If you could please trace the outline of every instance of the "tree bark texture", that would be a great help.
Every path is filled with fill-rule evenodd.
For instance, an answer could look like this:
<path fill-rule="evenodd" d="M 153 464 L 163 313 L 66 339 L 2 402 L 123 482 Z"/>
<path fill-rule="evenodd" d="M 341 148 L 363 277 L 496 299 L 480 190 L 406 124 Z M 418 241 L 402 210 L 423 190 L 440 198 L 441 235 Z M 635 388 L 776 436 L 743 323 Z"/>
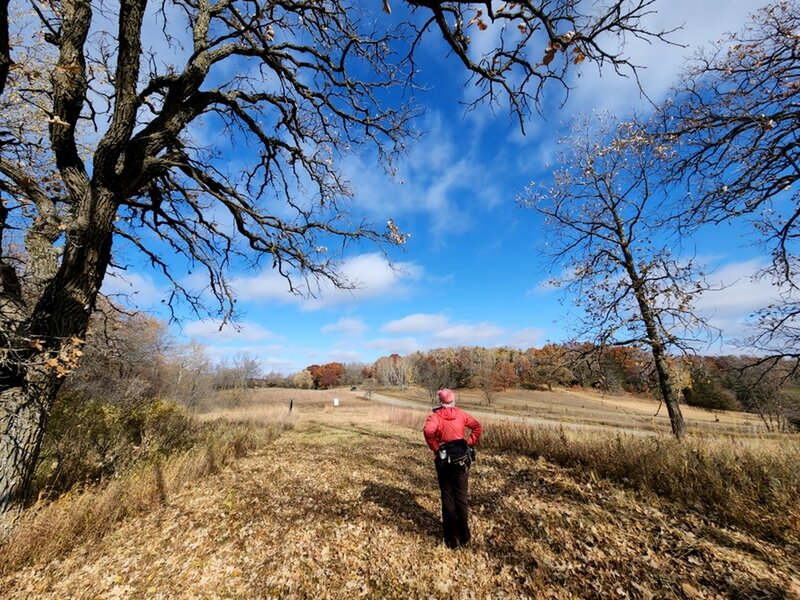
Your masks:
<path fill-rule="evenodd" d="M 84 338 L 97 295 L 111 257 L 112 225 L 116 208 L 111 191 L 94 188 L 85 202 L 92 217 L 92 227 L 78 227 L 69 234 L 62 262 L 55 276 L 43 292 L 28 322 L 21 327 L 20 344 L 16 351 L 17 370 L 9 373 L 7 364 L 0 385 L 0 416 L 3 428 L 0 443 L 0 533 L 9 530 L 27 498 L 52 402 L 67 373 L 76 366 L 78 355 L 73 352 Z"/>
<path fill-rule="evenodd" d="M 0 539 L 11 530 L 24 505 L 32 479 L 39 452 L 47 418 L 57 387 L 52 385 L 53 381 L 42 381 L 43 387 L 36 387 L 29 385 L 16 387 L 0 391 L 0 408 L 3 427 L 0 443 Z"/>
<path fill-rule="evenodd" d="M 673 434 L 679 439 L 683 438 L 686 433 L 686 426 L 677 400 L 677 396 L 667 360 L 666 352 L 662 336 L 658 326 L 651 302 L 646 293 L 644 280 L 636 266 L 636 262 L 630 247 L 630 242 L 619 214 L 616 210 L 612 210 L 618 239 L 623 258 L 624 266 L 630 280 L 639 309 L 642 322 L 645 326 L 646 338 L 651 350 L 663 400 L 667 407 Z"/>

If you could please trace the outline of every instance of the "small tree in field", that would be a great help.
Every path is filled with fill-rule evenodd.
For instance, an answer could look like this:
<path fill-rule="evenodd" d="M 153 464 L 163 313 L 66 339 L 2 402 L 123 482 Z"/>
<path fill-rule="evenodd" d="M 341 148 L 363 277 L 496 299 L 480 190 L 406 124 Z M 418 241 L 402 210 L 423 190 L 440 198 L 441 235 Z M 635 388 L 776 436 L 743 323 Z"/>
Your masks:
<path fill-rule="evenodd" d="M 296 387 L 300 389 L 309 389 L 313 388 L 314 384 L 314 379 L 312 375 L 308 369 L 305 369 L 296 373 L 292 377 L 292 384 Z"/>
<path fill-rule="evenodd" d="M 559 158 L 559 165 L 549 186 L 531 185 L 521 200 L 523 204 L 536 210 L 545 217 L 545 238 L 555 266 L 564 271 L 554 281 L 572 293 L 585 315 L 579 338 L 592 334 L 598 346 L 645 345 L 652 354 L 662 399 L 667 407 L 674 435 L 680 439 L 685 433 L 685 425 L 678 403 L 679 393 L 670 370 L 668 354 L 671 348 L 685 347 L 680 333 L 696 331 L 703 324 L 691 310 L 693 297 L 707 287 L 692 260 L 673 257 L 659 224 L 663 223 L 663 197 L 654 183 L 655 174 L 669 148 L 651 145 L 641 126 L 635 122 L 619 124 L 607 118 L 600 120 L 583 119 L 577 122 Z"/>
<path fill-rule="evenodd" d="M 414 382 L 425 389 L 429 393 L 429 398 L 433 403 L 437 391 L 444 387 L 454 387 L 451 375 L 451 370 L 446 358 L 445 352 L 441 349 L 437 349 L 426 353 L 417 352 L 409 356 L 407 359 L 410 364 L 413 375 Z"/>

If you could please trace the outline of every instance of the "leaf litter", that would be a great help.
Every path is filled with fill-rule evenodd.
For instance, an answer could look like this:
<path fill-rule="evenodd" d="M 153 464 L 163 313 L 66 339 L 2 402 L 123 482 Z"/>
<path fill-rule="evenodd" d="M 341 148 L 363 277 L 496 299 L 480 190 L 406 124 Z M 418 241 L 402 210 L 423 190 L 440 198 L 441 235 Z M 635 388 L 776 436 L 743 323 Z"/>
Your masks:
<path fill-rule="evenodd" d="M 698 512 L 688 512 L 666 501 L 632 492 L 578 469 L 568 469 L 531 457 L 480 452 L 470 478 L 472 545 L 452 552 L 441 543 L 438 492 L 431 457 L 418 432 L 386 424 L 367 408 L 349 411 L 319 411 L 303 415 L 294 431 L 210 477 L 169 496 L 166 505 L 146 515 L 129 519 L 100 541 L 83 544 L 58 560 L 23 568 L 0 579 L 0 595 L 5 598 L 480 598 L 800 598 L 800 555 L 797 545 L 778 544 L 717 525 Z"/>

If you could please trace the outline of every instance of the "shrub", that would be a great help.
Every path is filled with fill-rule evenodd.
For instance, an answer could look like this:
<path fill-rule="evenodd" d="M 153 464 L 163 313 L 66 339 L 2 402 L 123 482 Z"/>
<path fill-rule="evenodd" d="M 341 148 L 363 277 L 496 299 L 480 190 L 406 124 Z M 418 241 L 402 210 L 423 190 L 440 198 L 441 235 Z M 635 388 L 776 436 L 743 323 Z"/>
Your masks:
<path fill-rule="evenodd" d="M 46 431 L 33 485 L 34 494 L 51 495 L 62 493 L 79 484 L 96 482 L 125 470 L 141 460 L 148 460 L 190 447 L 195 441 L 197 429 L 183 408 L 170 401 L 156 399 L 118 405 L 72 393 L 60 395 L 55 402 Z"/>

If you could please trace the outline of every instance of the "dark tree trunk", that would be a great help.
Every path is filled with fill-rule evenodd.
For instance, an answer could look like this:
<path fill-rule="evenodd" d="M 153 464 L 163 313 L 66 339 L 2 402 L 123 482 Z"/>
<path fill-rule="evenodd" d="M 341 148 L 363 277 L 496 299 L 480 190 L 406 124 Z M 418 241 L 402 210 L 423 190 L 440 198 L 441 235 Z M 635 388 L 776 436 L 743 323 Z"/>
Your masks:
<path fill-rule="evenodd" d="M 659 344 L 652 347 L 652 353 L 659 382 L 659 387 L 662 394 L 663 400 L 667 408 L 673 434 L 679 439 L 683 438 L 686 433 L 686 426 L 677 399 L 677 395 L 673 382 L 673 378 L 670 373 L 663 347 Z"/>
<path fill-rule="evenodd" d="M 58 386 L 58 379 L 50 377 L 51 382 L 44 381 L 37 385 L 30 384 L 0 391 L 3 414 L 3 429 L 0 441 L 0 538 L 9 531 L 24 505 L 29 492 L 50 408 Z"/>
<path fill-rule="evenodd" d="M 624 225 L 617 211 L 612 211 L 616 226 L 616 232 L 622 252 L 624 267 L 629 277 L 640 312 L 642 322 L 645 327 L 646 338 L 651 350 L 658 378 L 660 390 L 669 415 L 672 431 L 676 438 L 681 439 L 686 435 L 686 426 L 678 402 L 677 395 L 667 361 L 666 350 L 651 301 L 647 296 L 645 280 L 640 273 L 630 247 L 630 242 L 626 234 Z"/>
<path fill-rule="evenodd" d="M 83 213 L 76 221 L 76 227 L 69 232 L 63 259 L 56 274 L 42 294 L 28 321 L 17 329 L 16 370 L 4 372 L 0 378 L 0 405 L 3 427 L 0 443 L 0 533 L 8 531 L 27 500 L 51 405 L 67 373 L 77 365 L 77 350 L 85 337 L 97 295 L 110 260 L 113 223 L 116 207 L 113 195 L 109 190 L 94 188 L 85 199 Z"/>

